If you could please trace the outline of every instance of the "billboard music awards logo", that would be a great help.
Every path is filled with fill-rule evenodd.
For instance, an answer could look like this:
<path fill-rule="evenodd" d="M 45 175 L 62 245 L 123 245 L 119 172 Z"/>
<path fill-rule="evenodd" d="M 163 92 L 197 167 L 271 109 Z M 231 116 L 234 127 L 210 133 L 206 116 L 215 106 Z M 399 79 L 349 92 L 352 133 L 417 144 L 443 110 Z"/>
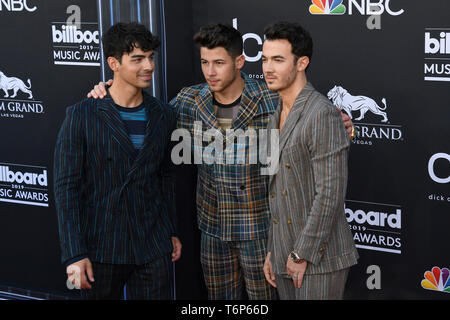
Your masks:
<path fill-rule="evenodd" d="M 437 81 L 450 82 L 450 28 L 425 28 L 425 46 L 424 81 Z"/>
<path fill-rule="evenodd" d="M 72 5 L 67 8 L 67 13 L 72 13 L 65 22 L 52 22 L 51 28 L 53 47 L 53 59 L 55 65 L 84 66 L 100 66 L 100 57 L 99 46 L 100 40 L 97 22 L 81 22 L 81 10 L 79 6 Z"/>
<path fill-rule="evenodd" d="M 353 237 L 356 247 L 363 249 L 397 254 L 401 254 L 402 245 L 403 245 L 401 232 L 402 228 L 402 206 L 369 202 L 350 200 L 345 200 L 345 213 L 350 228 L 353 233 Z"/>
<path fill-rule="evenodd" d="M 44 112 L 42 101 L 35 100 L 33 96 L 31 80 L 29 78 L 25 81 L 17 77 L 7 75 L 0 70 L 0 118 L 23 118 L 29 114 L 43 114 Z"/>
<path fill-rule="evenodd" d="M 441 269 L 438 267 L 433 267 L 431 271 L 426 271 L 424 274 L 424 278 L 421 282 L 422 288 L 428 290 L 441 292 L 446 293 L 450 293 L 450 272 L 448 268 Z"/>
<path fill-rule="evenodd" d="M 390 124 L 387 112 L 388 106 L 387 100 L 383 97 L 379 104 L 373 99 L 369 97 L 360 95 L 354 95 L 341 86 L 334 86 L 327 95 L 334 105 L 338 107 L 352 118 L 357 133 L 356 137 L 351 143 L 363 145 L 372 145 L 376 141 L 403 141 L 402 125 L 394 125 Z M 364 118 L 370 114 L 371 122 L 379 121 L 381 123 L 371 123 L 363 122 Z M 354 118 L 353 112 L 358 116 Z"/>
<path fill-rule="evenodd" d="M 43 167 L 6 163 L 0 163 L 0 202 L 4 202 L 27 205 L 48 207 L 48 187 L 47 168 Z"/>

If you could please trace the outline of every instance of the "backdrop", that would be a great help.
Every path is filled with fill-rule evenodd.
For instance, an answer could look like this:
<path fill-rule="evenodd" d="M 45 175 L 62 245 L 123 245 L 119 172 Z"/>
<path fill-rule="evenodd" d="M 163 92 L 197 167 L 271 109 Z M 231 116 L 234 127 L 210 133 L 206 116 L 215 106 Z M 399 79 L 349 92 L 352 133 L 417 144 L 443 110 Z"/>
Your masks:
<path fill-rule="evenodd" d="M 212 1 L 200 0 L 182 1 L 164 0 L 166 48 L 164 71 L 167 83 L 165 93 L 169 100 L 184 86 L 203 81 L 200 69 L 198 49 L 193 46 L 192 37 L 201 25 L 220 22 L 234 25 L 244 36 L 245 71 L 252 77 L 262 80 L 261 57 L 264 26 L 278 20 L 299 22 L 310 31 L 314 41 L 314 52 L 307 79 L 321 92 L 351 115 L 359 134 L 351 146 L 346 212 L 360 256 L 359 264 L 351 269 L 345 295 L 346 299 L 449 299 L 450 245 L 445 237 L 450 221 L 450 24 L 448 18 L 450 3 L 444 0 L 431 0 L 426 2 L 399 0 L 278 0 Z M 47 298 L 72 297 L 75 293 L 67 288 L 64 269 L 61 265 L 52 184 L 53 150 L 57 132 L 64 117 L 65 108 L 82 99 L 91 87 L 101 79 L 98 12 L 95 1 L 81 0 L 39 1 L 34 0 L 0 0 L 1 31 L 0 64 L 1 89 L 0 94 L 0 278 L 0 286 L 18 288 L 47 293 Z M 177 188 L 181 236 L 184 246 L 183 258 L 176 265 L 177 299 L 206 299 L 199 259 L 199 244 L 195 216 L 195 168 L 184 166 L 179 169 Z"/>

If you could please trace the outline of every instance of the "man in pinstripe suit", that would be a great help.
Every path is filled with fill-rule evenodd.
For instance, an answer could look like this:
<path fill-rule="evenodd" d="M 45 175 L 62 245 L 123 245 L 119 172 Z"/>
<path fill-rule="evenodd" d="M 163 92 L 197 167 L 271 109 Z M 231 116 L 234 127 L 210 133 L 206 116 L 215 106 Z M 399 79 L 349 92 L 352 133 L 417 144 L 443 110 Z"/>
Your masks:
<path fill-rule="evenodd" d="M 344 202 L 346 190 L 349 141 L 338 110 L 306 80 L 306 72 L 312 53 L 312 40 L 308 32 L 296 23 L 279 22 L 269 26 L 265 30 L 266 39 L 263 45 L 263 71 L 269 88 L 279 93 L 281 98 L 279 106 L 269 121 L 268 129 L 280 129 L 280 166 L 278 172 L 270 178 L 269 186 L 271 217 L 268 245 L 268 253 L 263 267 L 267 281 L 277 288 L 281 299 L 342 299 L 349 268 L 357 263 L 358 255 L 344 212 Z"/>
<path fill-rule="evenodd" d="M 127 299 L 172 299 L 172 262 L 179 259 L 182 245 L 176 236 L 176 223 L 168 143 L 177 119 L 170 107 L 141 90 L 150 86 L 154 65 L 154 51 L 159 45 L 159 40 L 150 33 L 145 26 L 134 23 L 126 24 L 120 23 L 111 27 L 103 38 L 104 52 L 110 68 L 114 71 L 114 83 L 104 100 L 87 99 L 68 108 L 57 139 L 54 162 L 55 195 L 62 256 L 62 261 L 66 264 L 69 280 L 82 290 L 82 297 L 89 299 L 121 299 L 125 283 Z"/>

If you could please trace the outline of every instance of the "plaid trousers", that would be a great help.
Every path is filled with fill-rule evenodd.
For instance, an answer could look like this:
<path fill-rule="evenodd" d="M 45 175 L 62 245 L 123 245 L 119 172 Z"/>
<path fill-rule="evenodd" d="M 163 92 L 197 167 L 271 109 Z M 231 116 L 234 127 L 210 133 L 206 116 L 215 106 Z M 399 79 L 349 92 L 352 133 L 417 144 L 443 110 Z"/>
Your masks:
<path fill-rule="evenodd" d="M 122 264 L 109 264 L 92 262 L 95 282 L 90 283 L 93 288 L 85 290 L 81 289 L 81 295 L 82 299 L 89 300 L 120 300 L 124 298 L 124 287 L 126 284 L 126 300 L 173 300 L 173 277 L 171 256 L 167 255 L 156 260 L 142 265 Z"/>
<path fill-rule="evenodd" d="M 218 238 L 214 237 L 202 232 L 201 239 L 201 262 L 208 293 L 209 300 L 239 300 L 244 299 L 245 289 L 249 300 L 272 300 L 278 298 L 276 290 L 266 281 L 263 270 L 264 261 L 267 253 L 266 239 L 262 239 L 242 241 L 223 241 Z"/>

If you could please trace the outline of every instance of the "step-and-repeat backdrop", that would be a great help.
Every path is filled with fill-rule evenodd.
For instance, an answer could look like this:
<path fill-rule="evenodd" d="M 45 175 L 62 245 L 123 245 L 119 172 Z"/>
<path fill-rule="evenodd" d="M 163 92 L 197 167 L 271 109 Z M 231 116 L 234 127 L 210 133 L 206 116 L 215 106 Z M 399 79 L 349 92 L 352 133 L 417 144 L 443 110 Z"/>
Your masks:
<path fill-rule="evenodd" d="M 443 0 L 418 1 L 396 0 L 269 0 L 221 1 L 191 0 L 179 5 L 171 0 L 165 2 L 167 41 L 167 93 L 170 99 L 181 87 L 202 80 L 197 48 L 192 45 L 192 35 L 201 25 L 218 22 L 231 24 L 244 35 L 245 70 L 251 77 L 263 80 L 261 65 L 263 30 L 267 24 L 279 20 L 299 22 L 310 31 L 314 41 L 314 53 L 307 77 L 315 87 L 352 117 L 359 134 L 351 146 L 349 182 L 345 210 L 360 256 L 359 264 L 351 270 L 347 285 L 346 299 L 448 299 L 450 291 L 450 245 L 446 235 L 450 221 L 450 25 L 448 17 L 450 2 Z M 0 136 L 0 284 L 67 295 L 74 294 L 66 286 L 64 269 L 60 263 L 58 235 L 53 195 L 53 150 L 57 132 L 64 117 L 66 107 L 84 98 L 85 93 L 101 78 L 98 17 L 96 1 L 81 0 L 39 1 L 35 0 L 1 0 L 0 5 Z M 182 176 L 183 221 L 181 233 L 188 239 L 185 254 L 177 269 L 177 274 L 189 271 L 190 277 L 177 277 L 177 289 L 194 286 L 195 290 L 177 290 L 180 298 L 203 298 L 201 270 L 198 263 L 198 236 L 189 236 L 195 224 L 194 199 L 195 173 Z"/>

